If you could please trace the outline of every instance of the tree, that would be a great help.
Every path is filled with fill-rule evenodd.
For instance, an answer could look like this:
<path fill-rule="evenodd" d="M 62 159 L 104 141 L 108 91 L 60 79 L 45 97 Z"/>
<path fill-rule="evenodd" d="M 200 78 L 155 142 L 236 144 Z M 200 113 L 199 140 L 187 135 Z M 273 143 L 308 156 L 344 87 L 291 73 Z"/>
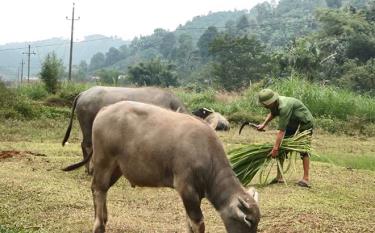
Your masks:
<path fill-rule="evenodd" d="M 348 58 L 352 59 L 356 58 L 360 60 L 360 61 L 364 63 L 368 61 L 369 59 L 374 58 L 375 58 L 375 39 L 364 35 L 356 35 L 348 39 L 348 46 L 346 50 L 346 54 Z"/>
<path fill-rule="evenodd" d="M 365 16 L 361 13 L 353 13 L 350 11 L 341 11 L 326 9 L 322 9 L 317 12 L 317 19 L 321 25 L 321 29 L 319 32 L 319 39 L 329 40 L 333 38 L 336 38 L 340 40 L 340 42 L 344 42 L 356 35 L 365 35 L 370 37 L 374 35 L 374 25 L 372 25 L 367 21 Z"/>
<path fill-rule="evenodd" d="M 122 45 L 122 47 L 121 45 L 119 49 L 120 53 L 121 59 L 124 59 L 128 57 L 129 55 L 130 57 L 130 50 L 128 46 L 126 45 Z"/>
<path fill-rule="evenodd" d="M 365 12 L 367 21 L 374 24 L 375 22 L 375 1 L 372 1 L 368 3 L 368 6 Z"/>
<path fill-rule="evenodd" d="M 201 57 L 204 59 L 208 58 L 209 54 L 209 47 L 212 42 L 216 37 L 218 35 L 218 31 L 216 27 L 212 26 L 211 26 L 207 28 L 207 29 L 202 35 L 199 39 L 197 45 L 199 49 Z"/>
<path fill-rule="evenodd" d="M 330 8 L 340 8 L 342 5 L 342 0 L 326 0 L 327 6 Z"/>
<path fill-rule="evenodd" d="M 58 88 L 58 81 L 61 76 L 63 73 L 64 69 L 62 61 L 55 56 L 57 55 L 53 52 L 48 54 L 47 55 L 43 63 L 42 62 L 42 67 L 41 71 L 40 76 L 45 85 L 46 89 L 49 93 L 55 94 L 57 92 Z"/>
<path fill-rule="evenodd" d="M 88 63 L 87 65 L 86 61 L 82 60 L 78 66 L 74 74 L 74 80 L 83 81 L 85 80 L 88 72 Z"/>
<path fill-rule="evenodd" d="M 154 59 L 149 62 L 145 63 L 140 63 L 135 66 L 129 66 L 128 71 L 129 80 L 133 83 L 139 86 L 163 86 L 161 87 L 177 86 L 177 77 L 174 71 L 174 66 L 170 64 L 163 63 L 160 59 Z"/>
<path fill-rule="evenodd" d="M 319 31 L 312 37 L 316 42 L 321 52 L 321 67 L 319 72 L 327 79 L 332 80 L 332 83 L 339 84 L 343 84 L 357 91 L 361 88 L 366 89 L 366 85 L 359 84 L 361 79 L 353 73 L 354 71 L 364 74 L 369 61 L 375 58 L 375 26 L 366 12 L 371 11 L 371 6 L 366 9 L 358 10 L 343 9 L 339 10 L 326 9 L 317 11 L 317 19 L 321 26 Z"/>
<path fill-rule="evenodd" d="M 265 46 L 253 37 L 249 38 L 247 36 L 235 38 L 225 34 L 217 37 L 213 42 L 210 48 L 210 53 L 214 56 L 213 75 L 217 83 L 225 89 L 230 91 L 248 87 L 251 81 L 256 81 L 262 79 L 270 70 L 270 56 L 267 55 L 265 51 Z"/>
<path fill-rule="evenodd" d="M 184 33 L 186 34 L 181 34 L 178 39 L 179 44 L 177 52 L 177 59 L 185 60 L 185 59 L 189 57 L 190 54 L 193 50 L 193 44 L 192 37 L 188 34 Z"/>
<path fill-rule="evenodd" d="M 163 57 L 167 59 L 172 59 L 175 57 L 176 47 L 176 42 L 177 42 L 175 34 L 171 32 L 169 32 L 165 34 L 160 44 L 159 50 Z"/>
<path fill-rule="evenodd" d="M 292 47 L 288 50 L 288 59 L 289 65 L 294 70 L 301 74 L 305 75 L 310 81 L 314 80 L 317 76 L 317 72 L 319 68 L 320 62 L 320 51 L 318 47 L 315 43 L 303 38 L 296 40 Z"/>
<path fill-rule="evenodd" d="M 195 66 L 197 62 L 198 58 L 197 53 L 194 52 L 193 43 L 192 37 L 188 34 L 184 33 L 179 36 L 178 41 L 178 47 L 176 51 L 176 59 L 179 73 L 185 76 L 190 73 Z"/>
<path fill-rule="evenodd" d="M 95 73 L 96 75 L 100 77 L 100 82 L 105 84 L 109 84 L 112 85 L 117 86 L 118 82 L 118 80 L 120 73 L 119 71 L 112 69 L 101 69 Z"/>
<path fill-rule="evenodd" d="M 104 67 L 105 65 L 105 55 L 103 53 L 99 52 L 97 53 L 91 58 L 90 63 L 89 69 L 92 70 L 98 69 Z"/>
<path fill-rule="evenodd" d="M 360 92 L 367 92 L 373 95 L 375 94 L 375 58 L 368 60 L 365 64 L 359 63 L 358 65 L 358 60 L 350 60 L 346 62 L 343 66 L 344 71 L 342 76 L 339 81 L 343 86 L 348 87 L 353 90 Z"/>
<path fill-rule="evenodd" d="M 225 33 L 231 36 L 235 36 L 236 34 L 237 29 L 236 28 L 236 24 L 234 20 L 228 20 L 225 25 Z"/>
<path fill-rule="evenodd" d="M 236 27 L 237 31 L 237 35 L 241 36 L 246 35 L 248 30 L 249 30 L 250 24 L 248 19 L 246 15 L 242 15 L 244 16 L 241 16 L 237 22 Z"/>
<path fill-rule="evenodd" d="M 256 13 L 256 19 L 258 24 L 262 24 L 263 23 L 271 18 L 272 18 L 273 14 L 273 10 L 271 4 L 268 2 L 262 2 L 264 3 L 257 4 L 251 11 Z"/>
<path fill-rule="evenodd" d="M 114 64 L 120 60 L 121 60 L 121 52 L 117 49 L 113 47 L 111 47 L 106 54 L 105 59 L 105 65 L 109 66 L 110 65 Z"/>

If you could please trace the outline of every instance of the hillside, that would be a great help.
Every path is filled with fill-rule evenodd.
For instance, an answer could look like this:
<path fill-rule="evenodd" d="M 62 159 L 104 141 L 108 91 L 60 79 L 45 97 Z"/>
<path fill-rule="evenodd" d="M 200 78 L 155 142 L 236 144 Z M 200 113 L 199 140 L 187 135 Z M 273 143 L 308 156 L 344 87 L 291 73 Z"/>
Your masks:
<path fill-rule="evenodd" d="M 24 75 L 27 76 L 27 55 L 22 53 L 28 52 L 28 45 L 31 45 L 31 52 L 35 52 L 35 55 L 31 55 L 30 64 L 30 70 L 31 76 L 34 76 L 40 72 L 40 66 L 46 55 L 50 52 L 54 51 L 59 58 L 61 58 L 66 66 L 69 64 L 69 60 L 70 40 L 62 38 L 52 38 L 47 40 L 19 43 L 11 43 L 3 45 L 0 45 L 0 77 L 7 79 L 14 79 L 17 77 L 18 67 L 20 70 L 22 58 L 25 63 L 24 66 Z M 106 53 L 110 47 L 118 48 L 123 45 L 130 42 L 114 37 L 108 37 L 100 35 L 91 35 L 85 37 L 83 41 L 75 42 L 73 46 L 74 50 L 73 55 L 73 64 L 77 65 L 83 60 L 89 63 L 91 58 L 95 53 L 100 52 Z"/>

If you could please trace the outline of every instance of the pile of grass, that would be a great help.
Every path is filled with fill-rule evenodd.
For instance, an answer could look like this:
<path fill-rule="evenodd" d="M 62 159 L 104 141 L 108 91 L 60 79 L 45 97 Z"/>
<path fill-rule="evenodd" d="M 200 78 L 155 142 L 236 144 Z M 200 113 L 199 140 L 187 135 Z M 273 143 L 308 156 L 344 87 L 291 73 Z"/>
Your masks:
<path fill-rule="evenodd" d="M 284 139 L 281 143 L 278 156 L 274 159 L 269 155 L 273 147 L 272 143 L 244 145 L 229 152 L 230 161 L 234 172 L 243 185 L 247 186 L 252 180 L 257 173 L 259 173 L 260 181 L 261 185 L 267 182 L 271 169 L 275 162 L 281 172 L 283 177 L 286 172 L 288 172 L 293 163 L 294 166 L 298 153 L 306 153 L 311 154 L 311 132 L 308 130 L 289 138 Z M 282 168 L 281 160 L 287 163 L 286 169 Z"/>

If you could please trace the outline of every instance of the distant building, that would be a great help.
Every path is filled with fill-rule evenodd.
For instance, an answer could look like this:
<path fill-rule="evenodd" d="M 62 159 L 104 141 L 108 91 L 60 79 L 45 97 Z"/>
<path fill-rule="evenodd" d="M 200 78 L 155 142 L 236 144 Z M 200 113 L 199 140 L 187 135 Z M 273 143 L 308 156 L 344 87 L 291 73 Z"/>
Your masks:
<path fill-rule="evenodd" d="M 37 83 L 41 82 L 41 79 L 39 77 L 35 76 L 31 76 L 30 78 L 29 76 L 29 79 L 26 77 L 23 78 L 23 83 L 28 83 L 26 82 L 33 83 Z"/>

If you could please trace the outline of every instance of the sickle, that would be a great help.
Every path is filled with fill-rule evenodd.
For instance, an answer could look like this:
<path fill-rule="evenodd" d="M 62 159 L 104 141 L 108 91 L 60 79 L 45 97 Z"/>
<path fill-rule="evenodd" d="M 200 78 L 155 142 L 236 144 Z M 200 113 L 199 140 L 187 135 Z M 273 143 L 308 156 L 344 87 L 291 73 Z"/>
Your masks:
<path fill-rule="evenodd" d="M 263 129 L 259 130 L 257 129 L 257 124 L 246 121 L 246 122 L 243 123 L 240 128 L 239 133 L 240 135 L 242 130 L 246 125 L 248 125 L 253 128 L 258 130 L 258 131 L 266 131 Z"/>
<path fill-rule="evenodd" d="M 251 122 L 244 122 L 241 126 L 239 130 L 239 135 L 240 135 L 242 130 L 244 127 L 245 126 L 249 124 Z"/>

